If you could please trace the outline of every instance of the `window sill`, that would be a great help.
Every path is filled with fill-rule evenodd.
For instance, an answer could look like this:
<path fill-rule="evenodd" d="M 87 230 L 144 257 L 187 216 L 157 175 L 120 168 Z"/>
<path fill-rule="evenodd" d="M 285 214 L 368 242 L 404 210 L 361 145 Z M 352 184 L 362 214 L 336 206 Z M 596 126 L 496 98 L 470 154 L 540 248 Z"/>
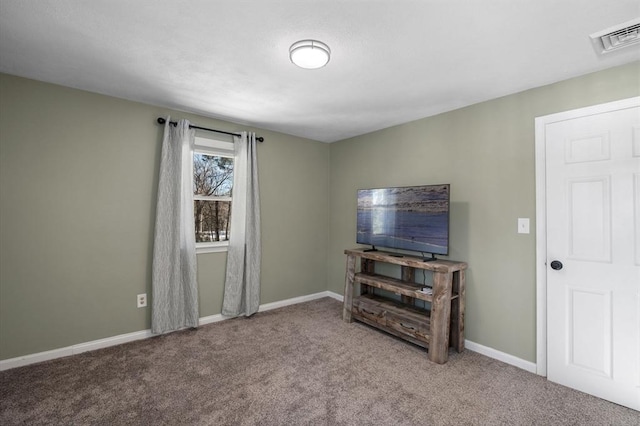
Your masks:
<path fill-rule="evenodd" d="M 196 254 L 212 253 L 219 252 L 224 252 L 228 251 L 228 247 L 229 243 L 227 242 L 221 242 L 219 243 L 215 243 L 211 244 L 205 243 L 196 243 Z"/>

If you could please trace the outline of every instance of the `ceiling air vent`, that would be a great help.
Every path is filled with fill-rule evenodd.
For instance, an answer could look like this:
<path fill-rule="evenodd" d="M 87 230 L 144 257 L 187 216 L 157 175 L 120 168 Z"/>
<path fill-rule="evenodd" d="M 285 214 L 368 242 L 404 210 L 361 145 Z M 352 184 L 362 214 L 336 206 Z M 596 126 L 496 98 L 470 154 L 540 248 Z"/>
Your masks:
<path fill-rule="evenodd" d="M 590 35 L 599 53 L 606 53 L 632 45 L 640 42 L 640 18 L 638 18 Z"/>

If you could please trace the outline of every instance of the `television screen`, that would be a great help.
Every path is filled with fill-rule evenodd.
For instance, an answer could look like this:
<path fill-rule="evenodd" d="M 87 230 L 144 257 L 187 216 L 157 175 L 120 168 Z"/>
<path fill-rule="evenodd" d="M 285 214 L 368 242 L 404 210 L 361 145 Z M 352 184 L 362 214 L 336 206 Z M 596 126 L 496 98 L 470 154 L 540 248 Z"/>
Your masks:
<path fill-rule="evenodd" d="M 357 190 L 357 243 L 362 244 L 415 251 L 436 254 L 447 255 L 449 240 L 449 217 L 450 185 L 446 184 Z"/>

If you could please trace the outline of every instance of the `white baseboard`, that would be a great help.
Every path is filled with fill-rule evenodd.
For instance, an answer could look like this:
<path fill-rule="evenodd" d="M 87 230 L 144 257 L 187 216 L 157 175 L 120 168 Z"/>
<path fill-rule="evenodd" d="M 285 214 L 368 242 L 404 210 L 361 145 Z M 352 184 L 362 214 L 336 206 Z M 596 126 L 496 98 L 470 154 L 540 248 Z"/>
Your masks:
<path fill-rule="evenodd" d="M 341 302 L 343 302 L 344 298 L 344 296 L 331 291 L 326 291 L 326 296 L 330 297 Z"/>
<path fill-rule="evenodd" d="M 516 357 L 514 356 L 497 350 L 465 339 L 465 348 L 478 353 L 514 366 L 533 373 L 536 374 L 536 364 Z M 343 301 L 343 295 L 338 294 L 327 290 L 326 296 L 333 298 L 341 302 Z"/>
<path fill-rule="evenodd" d="M 478 353 L 514 366 L 530 372 L 536 374 L 536 364 L 532 362 L 524 360 L 514 356 L 480 344 L 465 339 L 465 348 Z"/>
<path fill-rule="evenodd" d="M 113 346 L 133 341 L 148 338 L 153 336 L 150 329 L 115 336 L 74 345 L 66 347 L 13 358 L 0 361 L 0 371 L 1 371 L 72 355 Z M 342 301 L 342 296 L 332 292 L 325 291 L 318 293 L 297 297 L 281 301 L 260 305 L 259 311 L 266 311 L 282 307 L 314 300 L 325 297 L 330 297 Z M 199 325 L 203 325 L 221 321 L 231 318 L 219 314 L 199 318 Z"/>
<path fill-rule="evenodd" d="M 216 315 L 212 315 L 204 317 L 199 318 L 199 326 L 204 325 L 222 321 L 228 319 L 233 318 L 231 317 L 224 316 L 221 314 L 214 314 Z"/>
<path fill-rule="evenodd" d="M 153 336 L 150 329 L 110 337 L 43 352 L 18 357 L 0 361 L 0 371 L 1 371 L 72 355 L 148 338 Z M 498 360 L 536 374 L 536 364 L 516 357 L 489 347 L 484 346 L 465 339 L 465 347 L 470 350 Z M 329 297 L 342 302 L 344 296 L 330 291 L 324 291 L 317 293 L 260 305 L 258 312 L 262 312 L 322 298 Z M 221 321 L 231 318 L 219 314 L 199 318 L 199 324 L 203 325 Z"/>
<path fill-rule="evenodd" d="M 66 347 L 9 359 L 0 361 L 0 371 L 6 370 L 31 364 L 37 363 L 81 353 L 126 343 L 151 337 L 152 335 L 151 330 L 144 330 L 87 342 Z"/>
<path fill-rule="evenodd" d="M 317 293 L 284 300 L 260 305 L 258 311 L 263 312 L 295 304 L 306 302 L 326 297 L 330 297 L 342 302 L 344 296 L 328 291 L 327 291 Z M 199 320 L 199 325 L 203 325 L 217 322 L 232 318 L 233 317 L 228 317 L 221 314 L 211 315 L 212 316 L 201 317 Z"/>
<path fill-rule="evenodd" d="M 317 293 L 293 298 L 275 302 L 264 304 L 259 306 L 259 312 L 262 312 L 283 307 L 295 304 L 301 303 L 318 299 L 326 297 L 335 297 L 331 295 L 339 296 L 337 294 L 327 291 Z"/>

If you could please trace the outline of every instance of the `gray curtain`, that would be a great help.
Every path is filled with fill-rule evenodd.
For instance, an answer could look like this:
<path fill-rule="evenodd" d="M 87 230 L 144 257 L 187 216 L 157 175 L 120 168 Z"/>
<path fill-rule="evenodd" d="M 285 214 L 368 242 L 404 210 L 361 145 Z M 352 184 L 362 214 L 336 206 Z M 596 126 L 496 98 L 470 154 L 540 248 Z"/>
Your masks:
<path fill-rule="evenodd" d="M 234 137 L 235 156 L 234 161 L 234 176 L 233 197 L 231 215 L 231 231 L 227 257 L 226 275 L 222 313 L 226 316 L 249 316 L 258 311 L 260 300 L 260 275 L 261 253 L 260 226 L 260 209 L 257 156 L 255 133 L 242 132 L 240 137 Z"/>
<path fill-rule="evenodd" d="M 152 334 L 164 333 L 186 327 L 197 327 L 199 318 L 198 305 L 198 290 L 196 276 L 195 228 L 194 224 L 192 174 L 193 160 L 192 156 L 195 131 L 189 128 L 189 122 L 181 119 L 175 127 L 170 126 L 170 116 L 165 124 L 160 167 L 154 241 L 152 273 Z"/>

